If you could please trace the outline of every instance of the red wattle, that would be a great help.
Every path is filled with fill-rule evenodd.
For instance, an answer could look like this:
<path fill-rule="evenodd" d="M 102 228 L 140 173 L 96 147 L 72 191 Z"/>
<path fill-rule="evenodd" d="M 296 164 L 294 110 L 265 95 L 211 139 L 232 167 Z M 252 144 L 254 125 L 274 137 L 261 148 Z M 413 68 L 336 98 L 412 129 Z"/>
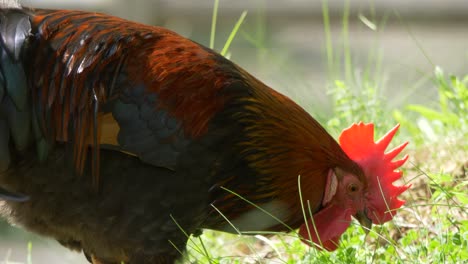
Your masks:
<path fill-rule="evenodd" d="M 340 237 L 350 225 L 352 212 L 336 205 L 332 204 L 324 208 L 313 216 L 313 221 L 310 219 L 300 227 L 299 232 L 302 242 L 311 246 L 315 246 L 319 249 L 323 248 L 329 251 L 337 249 Z M 313 228 L 315 224 L 316 229 Z"/>

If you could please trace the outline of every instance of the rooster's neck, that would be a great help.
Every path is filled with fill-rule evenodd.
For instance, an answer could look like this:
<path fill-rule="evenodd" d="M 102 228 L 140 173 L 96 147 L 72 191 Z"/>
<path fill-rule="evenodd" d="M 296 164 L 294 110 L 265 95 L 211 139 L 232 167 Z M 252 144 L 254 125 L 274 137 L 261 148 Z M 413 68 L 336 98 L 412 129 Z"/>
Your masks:
<path fill-rule="evenodd" d="M 291 228 L 297 228 L 303 221 L 299 190 L 299 184 L 304 202 L 309 204 L 312 212 L 319 210 L 321 206 L 328 173 L 330 169 L 336 168 L 341 159 L 349 160 L 335 140 L 328 134 L 324 128 L 303 109 L 288 98 L 278 93 L 252 77 L 244 74 L 245 78 L 242 87 L 247 87 L 246 96 L 239 96 L 230 106 L 229 115 L 222 120 L 237 124 L 238 135 L 234 135 L 235 142 L 233 147 L 239 160 L 238 165 L 228 177 L 223 177 L 223 182 L 218 182 L 218 186 L 222 186 L 235 194 L 227 192 L 216 203 L 228 219 L 240 222 L 250 222 L 244 219 L 259 218 L 263 214 L 266 218 L 262 221 L 270 224 L 267 230 L 287 230 L 286 224 Z M 274 221 L 276 226 L 265 220 L 273 218 L 255 206 L 263 208 L 283 222 Z M 238 209 L 243 207 L 251 209 Z M 249 206 L 249 202 L 255 204 Z"/>

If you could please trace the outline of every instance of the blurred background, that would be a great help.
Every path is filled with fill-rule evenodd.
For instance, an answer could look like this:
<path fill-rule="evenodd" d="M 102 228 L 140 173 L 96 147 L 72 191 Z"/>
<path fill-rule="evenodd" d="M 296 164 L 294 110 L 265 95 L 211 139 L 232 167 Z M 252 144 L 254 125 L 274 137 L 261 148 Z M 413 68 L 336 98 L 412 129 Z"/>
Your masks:
<path fill-rule="evenodd" d="M 396 108 L 408 102 L 430 104 L 437 99 L 437 91 L 431 81 L 435 66 L 439 65 L 448 73 L 466 75 L 468 68 L 468 1 L 464 0 L 395 0 L 391 1 L 383 0 L 327 0 L 330 17 L 330 33 L 335 54 L 333 68 L 327 63 L 326 42 L 322 12 L 323 1 L 317 0 L 220 0 L 215 44 L 214 48 L 220 51 L 239 17 L 245 9 L 249 12 L 231 46 L 229 58 L 272 87 L 288 95 L 317 115 L 326 116 L 331 106 L 325 91 L 331 80 L 351 78 L 359 88 L 359 79 L 364 77 L 373 79 L 390 105 Z M 22 5 L 45 8 L 92 10 L 107 13 L 148 24 L 165 26 L 208 47 L 209 43 L 214 0 L 199 0 L 193 1 L 171 0 L 22 0 Z M 0 263 L 10 262 L 27 263 L 28 243 L 32 242 L 31 252 L 34 264 L 63 263 L 88 263 L 81 254 L 71 252 L 59 246 L 57 242 L 40 238 L 0 222 Z M 343 23 L 343 15 L 349 11 L 349 23 Z M 347 59 L 352 64 L 351 71 L 345 69 Z M 343 34 L 343 26 L 347 27 L 347 34 Z"/>

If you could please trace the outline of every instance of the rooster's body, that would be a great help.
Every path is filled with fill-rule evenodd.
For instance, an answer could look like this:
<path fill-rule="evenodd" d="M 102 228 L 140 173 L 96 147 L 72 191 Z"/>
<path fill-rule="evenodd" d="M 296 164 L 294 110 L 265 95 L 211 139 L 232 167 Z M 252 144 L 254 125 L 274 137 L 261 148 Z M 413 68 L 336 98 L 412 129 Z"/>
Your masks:
<path fill-rule="evenodd" d="M 379 222 L 378 218 L 367 215 L 363 198 L 347 200 L 352 186 L 361 194 L 369 187 L 367 172 L 358 161 L 353 161 L 329 134 L 308 114 L 291 100 L 268 87 L 219 54 L 163 28 L 148 26 L 105 15 L 78 11 L 60 11 L 4 7 L 0 12 L 1 55 L 0 118 L 0 199 L 4 198 L 2 214 L 11 221 L 37 233 L 54 238 L 67 247 L 83 251 L 95 263 L 173 263 L 185 246 L 187 238 L 181 228 L 190 235 L 201 228 L 235 232 L 225 217 L 241 231 L 287 231 L 301 227 L 301 235 L 315 242 L 320 241 L 326 249 L 334 249 L 339 236 L 349 224 L 352 214 L 367 224 Z M 322 241 L 313 234 L 306 235 L 298 185 L 299 174 L 301 178 L 302 199 L 318 217 L 316 221 Z M 329 212 L 336 216 L 335 220 L 319 216 Z M 266 210 L 268 214 L 246 202 L 246 200 Z M 394 194 L 396 205 L 401 206 Z"/>

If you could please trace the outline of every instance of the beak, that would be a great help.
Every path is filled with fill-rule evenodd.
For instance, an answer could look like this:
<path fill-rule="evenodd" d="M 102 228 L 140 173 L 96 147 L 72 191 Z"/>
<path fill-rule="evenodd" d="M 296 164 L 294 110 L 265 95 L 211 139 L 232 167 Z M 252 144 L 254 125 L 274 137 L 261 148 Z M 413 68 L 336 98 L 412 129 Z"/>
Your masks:
<path fill-rule="evenodd" d="M 364 211 L 359 211 L 354 217 L 358 220 L 366 234 L 368 234 L 368 233 L 372 227 L 372 220 L 368 218 L 367 213 L 366 215 L 366 210 L 362 210 Z"/>

